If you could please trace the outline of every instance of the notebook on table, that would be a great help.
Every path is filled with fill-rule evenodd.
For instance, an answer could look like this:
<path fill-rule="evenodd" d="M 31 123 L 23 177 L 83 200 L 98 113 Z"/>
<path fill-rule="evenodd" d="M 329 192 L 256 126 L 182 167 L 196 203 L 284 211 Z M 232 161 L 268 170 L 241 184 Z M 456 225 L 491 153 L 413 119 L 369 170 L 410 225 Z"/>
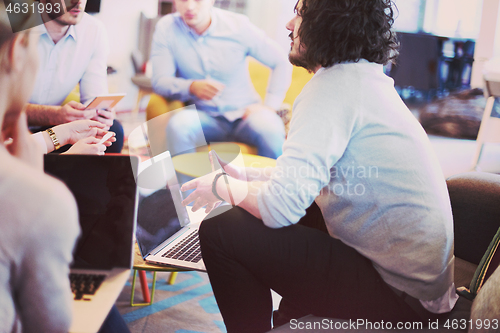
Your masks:
<path fill-rule="evenodd" d="M 166 151 L 141 164 L 138 179 L 139 187 L 154 188 L 158 190 L 143 199 L 139 205 L 136 236 L 140 251 L 144 260 L 149 263 L 164 265 L 201 271 L 206 271 L 199 246 L 198 231 L 201 222 L 206 215 L 203 208 L 195 212 L 181 204 L 183 199 L 170 153 Z"/>
<path fill-rule="evenodd" d="M 70 282 L 74 297 L 73 306 L 73 318 L 70 332 L 97 332 L 104 321 L 130 275 L 133 257 L 133 246 L 137 206 L 137 188 L 134 176 L 138 166 L 138 158 L 134 156 L 120 155 L 109 155 L 101 156 L 48 154 L 44 159 L 45 172 L 63 181 L 74 195 L 78 206 L 81 233 L 74 250 L 73 262 L 70 268 Z"/>

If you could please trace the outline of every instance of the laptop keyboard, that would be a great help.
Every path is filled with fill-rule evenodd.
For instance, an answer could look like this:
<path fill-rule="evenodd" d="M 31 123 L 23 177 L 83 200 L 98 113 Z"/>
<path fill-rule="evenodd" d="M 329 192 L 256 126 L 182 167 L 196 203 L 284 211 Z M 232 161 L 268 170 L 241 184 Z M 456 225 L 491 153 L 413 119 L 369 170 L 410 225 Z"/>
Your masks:
<path fill-rule="evenodd" d="M 166 252 L 161 256 L 164 257 L 184 261 L 192 262 L 197 263 L 202 259 L 200 247 L 199 245 L 198 230 L 194 230 L 182 241 Z"/>
<path fill-rule="evenodd" d="M 70 273 L 70 283 L 72 292 L 75 294 L 75 300 L 82 300 L 85 295 L 94 295 L 96 291 L 104 280 L 107 275 L 95 274 L 80 274 Z"/>

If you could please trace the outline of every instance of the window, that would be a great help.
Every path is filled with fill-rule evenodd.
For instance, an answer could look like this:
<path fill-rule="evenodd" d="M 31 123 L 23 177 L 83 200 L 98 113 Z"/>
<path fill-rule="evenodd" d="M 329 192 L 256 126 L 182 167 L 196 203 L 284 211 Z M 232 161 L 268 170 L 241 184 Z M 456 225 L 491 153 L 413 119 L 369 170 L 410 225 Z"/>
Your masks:
<path fill-rule="evenodd" d="M 397 31 L 413 33 L 422 32 L 430 33 L 434 35 L 455 38 L 459 38 L 476 39 L 479 33 L 480 24 L 483 0 L 393 0 L 396 6 L 394 27 Z"/>
<path fill-rule="evenodd" d="M 481 17 L 483 0 L 426 0 L 424 31 L 437 35 L 442 36 L 460 38 L 468 38 L 475 39 L 478 37 Z"/>
<path fill-rule="evenodd" d="M 224 9 L 243 14 L 246 14 L 246 0 L 216 0 L 214 6 L 219 8 Z"/>
<path fill-rule="evenodd" d="M 422 10 L 425 9 L 425 0 L 393 0 L 396 6 L 394 13 L 395 18 L 394 27 L 396 31 L 412 33 L 416 33 L 422 30 L 422 14 Z"/>

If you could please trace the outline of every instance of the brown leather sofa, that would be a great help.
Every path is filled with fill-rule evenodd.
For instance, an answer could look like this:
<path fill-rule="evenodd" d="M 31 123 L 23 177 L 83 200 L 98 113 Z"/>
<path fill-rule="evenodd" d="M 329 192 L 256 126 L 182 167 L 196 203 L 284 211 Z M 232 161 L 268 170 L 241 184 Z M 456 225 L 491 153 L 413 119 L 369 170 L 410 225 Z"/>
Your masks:
<path fill-rule="evenodd" d="M 447 181 L 454 219 L 455 247 L 454 251 L 456 259 L 454 280 L 457 287 L 464 286 L 468 288 L 477 267 L 500 226 L 500 175 L 480 172 L 469 172 L 450 177 Z M 316 317 L 310 315 L 271 330 L 272 333 L 303 332 L 309 333 L 330 331 L 343 332 L 393 332 L 394 330 L 363 326 L 354 325 L 352 320 L 348 320 Z M 473 302 L 461 297 L 451 314 L 437 323 L 433 321 L 424 324 L 422 328 L 414 327 L 402 330 L 406 332 L 434 333 L 447 332 L 467 332 L 470 327 L 471 309 Z M 476 300 L 480 298 L 488 298 L 500 294 L 500 286 L 496 285 L 494 279 L 500 282 L 500 266 L 493 275 L 492 280 L 485 289 L 485 294 L 478 293 Z M 500 313 L 500 300 L 482 301 L 480 302 L 489 305 L 493 303 L 499 309 L 491 308 L 489 313 L 497 312 L 497 320 Z M 476 314 L 471 318 L 478 318 Z"/>

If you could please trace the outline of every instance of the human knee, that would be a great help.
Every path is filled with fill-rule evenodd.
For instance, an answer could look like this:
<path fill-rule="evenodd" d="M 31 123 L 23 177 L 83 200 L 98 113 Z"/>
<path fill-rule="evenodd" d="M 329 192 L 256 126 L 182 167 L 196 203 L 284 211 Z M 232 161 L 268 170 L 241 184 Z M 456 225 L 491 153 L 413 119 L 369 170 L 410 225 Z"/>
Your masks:
<path fill-rule="evenodd" d="M 233 221 L 234 209 L 230 206 L 220 206 L 212 211 L 204 220 L 201 224 L 199 230 L 199 234 L 200 242 L 214 241 L 219 240 L 222 236 L 223 238 L 225 233 L 229 233 L 231 228 L 231 221 Z"/>
<path fill-rule="evenodd" d="M 266 157 L 276 158 L 282 154 L 282 146 L 285 140 L 285 131 L 283 123 L 278 115 L 272 114 L 262 118 L 257 117 L 257 115 L 251 115 L 254 117 L 249 117 L 244 124 L 240 133 L 245 137 L 237 137 L 237 139 L 241 139 L 243 142 L 247 142 L 258 147 L 259 155 L 268 156 Z"/>
<path fill-rule="evenodd" d="M 199 128 L 200 121 L 198 116 L 196 112 L 184 111 L 186 112 L 181 112 L 176 114 L 170 118 L 168 122 L 166 127 L 167 133 L 181 133 L 186 134 L 191 132 Z"/>
<path fill-rule="evenodd" d="M 194 149 L 197 147 L 206 145 L 206 142 L 203 130 L 201 126 L 198 114 L 195 112 L 182 112 L 173 116 L 169 121 L 166 127 L 166 131 L 167 147 L 173 155 L 183 152 L 186 152 Z"/>
<path fill-rule="evenodd" d="M 200 225 L 198 232 L 200 241 L 200 243 L 204 243 L 207 239 L 210 239 L 212 234 L 214 234 L 214 228 L 215 228 L 211 220 L 204 220 Z"/>
<path fill-rule="evenodd" d="M 205 219 L 201 224 L 198 231 L 199 235 L 200 244 L 203 250 L 207 248 L 212 246 L 211 245 L 218 241 L 220 233 L 220 227 L 221 221 L 215 217 L 213 218 Z"/>
<path fill-rule="evenodd" d="M 277 114 L 269 112 L 264 113 L 260 113 L 251 115 L 247 118 L 248 125 L 252 131 L 259 134 L 263 136 L 270 136 L 283 137 L 284 139 L 285 133 L 285 128 L 282 120 Z"/>

